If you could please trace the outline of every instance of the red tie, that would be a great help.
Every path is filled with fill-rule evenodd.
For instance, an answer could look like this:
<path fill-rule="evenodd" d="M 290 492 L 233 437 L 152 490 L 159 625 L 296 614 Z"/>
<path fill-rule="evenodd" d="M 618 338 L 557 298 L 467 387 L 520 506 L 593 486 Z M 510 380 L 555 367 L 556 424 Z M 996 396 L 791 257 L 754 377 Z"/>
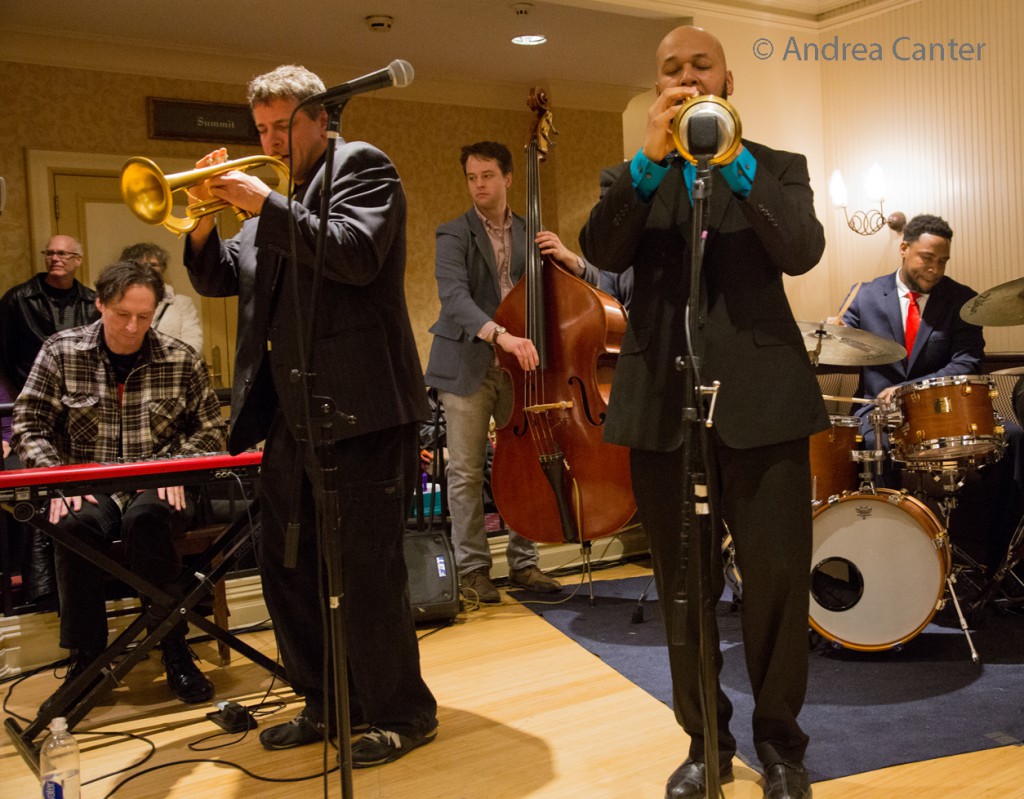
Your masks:
<path fill-rule="evenodd" d="M 917 303 L 917 299 L 921 294 L 910 290 L 907 295 L 909 300 L 905 329 L 905 344 L 908 361 L 912 352 L 916 336 L 920 322 L 920 311 Z"/>

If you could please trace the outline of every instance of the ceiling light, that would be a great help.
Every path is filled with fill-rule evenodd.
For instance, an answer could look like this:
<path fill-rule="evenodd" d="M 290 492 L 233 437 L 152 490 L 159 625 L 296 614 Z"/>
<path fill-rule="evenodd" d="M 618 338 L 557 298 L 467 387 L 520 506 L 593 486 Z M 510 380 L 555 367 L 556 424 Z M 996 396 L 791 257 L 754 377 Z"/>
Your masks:
<path fill-rule="evenodd" d="M 517 30 L 521 32 L 511 38 L 511 40 L 514 44 L 526 46 L 534 46 L 546 43 L 547 39 L 543 34 L 528 32 L 531 28 L 527 20 L 528 16 L 533 7 L 532 3 L 522 2 L 514 3 L 511 7 L 517 18 Z"/>

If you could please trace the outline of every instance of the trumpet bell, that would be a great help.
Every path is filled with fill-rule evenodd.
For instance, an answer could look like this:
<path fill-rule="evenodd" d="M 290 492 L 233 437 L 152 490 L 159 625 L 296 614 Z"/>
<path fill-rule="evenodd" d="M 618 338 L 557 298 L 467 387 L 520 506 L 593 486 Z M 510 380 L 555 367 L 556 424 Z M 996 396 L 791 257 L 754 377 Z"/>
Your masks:
<path fill-rule="evenodd" d="M 147 224 L 162 224 L 170 214 L 173 203 L 172 192 L 167 180 L 157 165 L 152 161 L 143 157 L 133 157 L 126 162 L 122 169 L 120 182 L 122 198 L 136 216 Z"/>
<path fill-rule="evenodd" d="M 690 163 L 697 164 L 697 157 L 691 152 L 688 133 L 690 121 L 696 117 L 707 117 L 713 120 L 717 128 L 717 149 L 708 162 L 713 165 L 728 163 L 735 157 L 740 148 L 742 131 L 740 118 L 734 107 L 725 100 L 712 95 L 701 95 L 687 99 L 679 108 L 670 126 L 672 138 L 679 153 Z"/>
<path fill-rule="evenodd" d="M 290 177 L 288 168 L 280 159 L 270 156 L 249 156 L 203 168 L 167 175 L 151 160 L 143 157 L 131 157 L 122 168 L 120 183 L 123 201 L 138 218 L 149 224 L 160 224 L 180 236 L 193 230 L 201 218 L 233 206 L 226 202 L 216 199 L 192 203 L 185 208 L 185 217 L 173 216 L 174 194 L 200 184 L 211 177 L 231 171 L 246 171 L 263 166 L 270 166 L 276 173 L 281 185 L 287 186 Z M 241 209 L 234 209 L 241 220 L 251 216 Z"/>

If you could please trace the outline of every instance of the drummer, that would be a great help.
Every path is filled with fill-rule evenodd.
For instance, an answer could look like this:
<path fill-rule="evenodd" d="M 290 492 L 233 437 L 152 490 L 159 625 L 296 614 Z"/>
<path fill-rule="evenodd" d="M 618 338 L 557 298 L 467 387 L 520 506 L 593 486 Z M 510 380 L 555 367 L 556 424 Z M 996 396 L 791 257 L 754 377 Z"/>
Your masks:
<path fill-rule="evenodd" d="M 945 275 L 950 256 L 953 231 L 947 222 L 938 216 L 921 214 L 907 222 L 899 248 L 900 269 L 862 285 L 842 318 L 842 323 L 903 344 L 908 357 L 889 364 L 862 367 L 858 396 L 878 400 L 878 407 L 886 406 L 899 386 L 934 378 L 981 374 L 985 343 L 982 328 L 961 319 L 960 309 L 978 293 Z M 1011 534 L 1024 506 L 1021 498 L 1019 457 L 1022 432 L 1016 425 L 1006 424 L 1008 450 L 1002 461 L 983 470 L 981 489 L 993 514 L 991 527 L 1000 528 L 988 538 L 995 549 L 1007 528 Z M 866 449 L 876 448 L 869 418 L 874 405 L 860 407 Z M 886 482 L 898 489 L 900 480 L 888 468 Z M 888 441 L 882 441 L 880 449 L 888 450 Z"/>

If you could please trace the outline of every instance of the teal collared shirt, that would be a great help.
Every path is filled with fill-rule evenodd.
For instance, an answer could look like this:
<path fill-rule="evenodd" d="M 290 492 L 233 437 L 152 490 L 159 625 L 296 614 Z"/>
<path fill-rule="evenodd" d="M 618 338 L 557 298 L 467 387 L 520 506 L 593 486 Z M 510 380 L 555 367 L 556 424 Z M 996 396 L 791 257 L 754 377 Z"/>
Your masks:
<path fill-rule="evenodd" d="M 672 154 L 662 162 L 654 162 L 645 156 L 641 148 L 631 161 L 630 170 L 633 185 L 641 202 L 648 202 L 652 197 L 677 156 Z M 733 161 L 719 168 L 728 185 L 735 194 L 744 199 L 749 195 L 756 172 L 757 162 L 748 149 L 744 148 Z M 696 173 L 696 167 L 688 161 L 683 161 L 683 174 L 691 204 L 692 204 L 692 188 Z"/>

